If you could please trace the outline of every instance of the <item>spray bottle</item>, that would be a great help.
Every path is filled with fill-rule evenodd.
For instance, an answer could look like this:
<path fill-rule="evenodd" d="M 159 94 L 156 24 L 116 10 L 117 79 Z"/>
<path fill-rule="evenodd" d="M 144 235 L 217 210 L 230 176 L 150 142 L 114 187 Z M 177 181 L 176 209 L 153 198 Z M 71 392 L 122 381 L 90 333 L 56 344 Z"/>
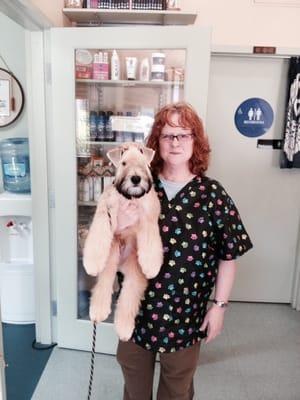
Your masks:
<path fill-rule="evenodd" d="M 119 57 L 115 49 L 113 51 L 111 59 L 111 80 L 120 80 L 120 62 Z"/>

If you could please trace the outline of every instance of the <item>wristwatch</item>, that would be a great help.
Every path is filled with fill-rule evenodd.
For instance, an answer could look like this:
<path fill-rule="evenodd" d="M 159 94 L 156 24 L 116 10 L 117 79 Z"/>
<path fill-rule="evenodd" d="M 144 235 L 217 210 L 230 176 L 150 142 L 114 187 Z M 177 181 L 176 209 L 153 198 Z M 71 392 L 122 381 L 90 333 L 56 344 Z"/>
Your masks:
<path fill-rule="evenodd" d="M 215 299 L 213 301 L 214 305 L 215 303 L 218 307 L 223 308 L 224 308 L 228 307 L 228 303 L 223 301 L 219 301 Z"/>

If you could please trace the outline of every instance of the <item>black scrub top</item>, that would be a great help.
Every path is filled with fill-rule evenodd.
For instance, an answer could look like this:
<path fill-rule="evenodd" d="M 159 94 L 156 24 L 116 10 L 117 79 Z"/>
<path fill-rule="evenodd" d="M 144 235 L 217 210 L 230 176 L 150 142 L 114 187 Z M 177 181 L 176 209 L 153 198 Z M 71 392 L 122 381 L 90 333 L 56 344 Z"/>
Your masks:
<path fill-rule="evenodd" d="M 242 255 L 253 246 L 244 227 L 237 209 L 229 196 L 219 182 L 210 178 L 196 176 L 182 188 L 172 200 L 168 200 L 162 184 L 158 177 L 154 177 L 154 185 L 161 203 L 161 211 L 159 222 L 164 251 L 164 261 L 158 276 L 150 280 L 144 295 L 139 312 L 136 318 L 136 326 L 131 340 L 146 349 L 155 352 L 173 352 L 189 347 L 202 339 L 204 333 L 199 331 L 207 310 L 207 303 L 216 281 L 219 260 L 232 260 Z"/>

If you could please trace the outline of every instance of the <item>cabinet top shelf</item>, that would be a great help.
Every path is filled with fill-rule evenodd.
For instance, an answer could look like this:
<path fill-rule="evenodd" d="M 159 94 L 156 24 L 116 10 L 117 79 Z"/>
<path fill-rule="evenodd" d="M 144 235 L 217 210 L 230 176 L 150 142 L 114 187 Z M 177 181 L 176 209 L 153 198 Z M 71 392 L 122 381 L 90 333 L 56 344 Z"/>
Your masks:
<path fill-rule="evenodd" d="M 192 12 L 170 11 L 157 11 L 149 10 L 145 11 L 141 10 L 121 10 L 109 9 L 105 10 L 97 9 L 63 8 L 63 12 L 71 21 L 76 23 L 79 26 L 97 26 L 115 24 L 136 24 L 159 25 L 187 25 L 194 24 L 197 14 Z"/>
<path fill-rule="evenodd" d="M 128 80 L 119 80 L 115 81 L 109 80 L 105 80 L 83 79 L 76 79 L 77 84 L 78 83 L 93 84 L 98 84 L 98 83 L 104 86 L 116 86 L 129 87 L 133 86 L 133 87 L 137 86 L 142 87 L 156 86 L 160 87 L 167 86 L 183 86 L 185 82 L 181 81 L 150 81 Z"/>

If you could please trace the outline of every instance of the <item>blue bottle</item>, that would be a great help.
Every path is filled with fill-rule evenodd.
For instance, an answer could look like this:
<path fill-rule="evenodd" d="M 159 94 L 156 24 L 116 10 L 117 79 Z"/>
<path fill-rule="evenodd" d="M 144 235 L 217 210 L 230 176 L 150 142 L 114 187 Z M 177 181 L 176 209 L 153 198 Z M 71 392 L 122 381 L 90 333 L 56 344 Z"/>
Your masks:
<path fill-rule="evenodd" d="M 91 141 L 95 141 L 97 137 L 97 112 L 95 111 L 91 111 L 90 114 L 89 118 L 90 126 L 90 139 Z"/>
<path fill-rule="evenodd" d="M 99 111 L 97 119 L 97 134 L 96 141 L 102 142 L 105 141 L 105 137 L 106 121 L 106 113 L 103 111 Z"/>
<path fill-rule="evenodd" d="M 30 172 L 29 153 L 28 138 L 10 138 L 0 141 L 0 153 L 3 176 L 4 189 L 10 192 L 19 193 L 30 193 Z"/>
<path fill-rule="evenodd" d="M 111 111 L 107 111 L 106 116 L 106 129 L 105 140 L 108 141 L 115 141 L 115 133 L 112 129 L 112 121 L 111 117 L 113 116 L 113 112 Z"/>

